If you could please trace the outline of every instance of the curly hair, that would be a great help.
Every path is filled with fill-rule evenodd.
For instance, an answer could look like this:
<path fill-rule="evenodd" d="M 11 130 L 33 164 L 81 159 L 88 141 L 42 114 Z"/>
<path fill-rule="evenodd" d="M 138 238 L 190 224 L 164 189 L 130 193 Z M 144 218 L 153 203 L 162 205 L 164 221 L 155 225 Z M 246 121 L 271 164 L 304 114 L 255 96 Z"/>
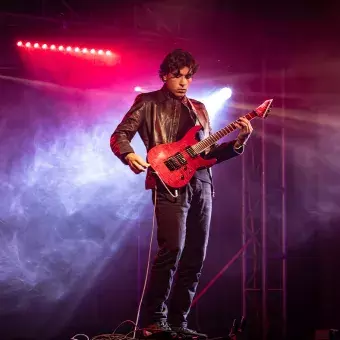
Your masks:
<path fill-rule="evenodd" d="M 187 66 L 190 70 L 189 72 L 191 76 L 195 74 L 199 67 L 192 55 L 188 52 L 181 49 L 176 49 L 168 54 L 164 59 L 160 66 L 159 72 L 159 76 L 163 82 L 164 76 L 170 73 L 174 74 L 179 73 L 179 70 Z"/>

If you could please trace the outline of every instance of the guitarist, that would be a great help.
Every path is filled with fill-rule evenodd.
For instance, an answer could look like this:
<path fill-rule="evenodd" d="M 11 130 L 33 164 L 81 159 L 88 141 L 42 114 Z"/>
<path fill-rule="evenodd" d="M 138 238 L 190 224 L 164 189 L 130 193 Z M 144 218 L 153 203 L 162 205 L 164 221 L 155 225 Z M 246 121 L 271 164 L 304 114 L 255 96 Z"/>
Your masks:
<path fill-rule="evenodd" d="M 177 196 L 164 188 L 153 175 L 148 163 L 140 156 L 135 153 L 130 143 L 137 131 L 148 151 L 156 145 L 178 141 L 196 124 L 200 124 L 202 128 L 199 139 L 209 136 L 211 130 L 207 111 L 203 103 L 189 98 L 185 95 L 199 67 L 191 53 L 178 49 L 167 55 L 160 66 L 159 75 L 164 85 L 160 90 L 138 95 L 132 106 L 111 136 L 110 145 L 114 154 L 136 174 L 147 171 L 146 188 L 152 190 L 158 228 L 157 231 L 158 251 L 152 265 L 145 301 L 147 319 L 147 330 L 152 333 L 165 331 L 175 332 L 182 336 L 206 338 L 206 334 L 201 334 L 187 327 L 187 318 L 198 284 L 207 248 L 212 208 L 213 185 L 210 169 L 199 169 L 187 185 L 177 190 Z M 205 158 L 217 158 L 217 163 L 230 159 L 243 153 L 244 147 L 253 130 L 249 121 L 243 117 L 238 122 L 239 134 L 236 140 L 215 145 L 206 153 Z M 176 283 L 171 286 L 176 271 Z M 167 301 L 172 287 L 171 301 Z"/>

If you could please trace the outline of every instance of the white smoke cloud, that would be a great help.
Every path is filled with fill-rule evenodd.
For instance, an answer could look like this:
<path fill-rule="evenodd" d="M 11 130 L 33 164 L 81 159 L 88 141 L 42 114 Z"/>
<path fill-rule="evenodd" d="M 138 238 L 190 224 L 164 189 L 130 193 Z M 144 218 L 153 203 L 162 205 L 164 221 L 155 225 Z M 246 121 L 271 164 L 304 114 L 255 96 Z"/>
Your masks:
<path fill-rule="evenodd" d="M 0 276 L 1 298 L 5 303 L 0 304 L 0 314 L 27 309 L 37 297 L 41 302 L 50 303 L 63 300 L 72 293 L 75 307 L 108 260 L 112 261 L 123 245 L 136 222 L 142 215 L 145 209 L 151 202 L 149 193 L 144 190 L 144 177 L 135 175 L 112 154 L 109 145 L 110 136 L 123 114 L 114 119 L 114 112 L 101 117 L 91 117 L 81 112 L 72 113 L 72 106 L 63 105 L 63 111 L 50 110 L 48 118 L 44 117 L 44 108 L 26 99 L 29 115 L 21 119 L 23 102 L 6 113 L 6 119 L 1 120 L 0 128 L 3 138 L 0 147 L 0 194 L 2 198 L 0 202 Z M 140 154 L 145 153 L 142 143 L 137 138 L 133 145 Z M 82 283 L 86 276 L 86 285 Z"/>

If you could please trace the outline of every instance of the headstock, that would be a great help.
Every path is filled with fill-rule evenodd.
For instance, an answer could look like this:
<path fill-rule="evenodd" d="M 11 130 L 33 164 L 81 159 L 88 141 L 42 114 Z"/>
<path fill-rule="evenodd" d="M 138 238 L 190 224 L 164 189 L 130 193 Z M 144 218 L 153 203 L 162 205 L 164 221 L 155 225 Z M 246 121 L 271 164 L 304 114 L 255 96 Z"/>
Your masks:
<path fill-rule="evenodd" d="M 272 105 L 273 99 L 269 99 L 269 100 L 264 101 L 261 105 L 254 110 L 254 112 L 258 117 L 262 118 L 266 118 L 268 115 L 271 109 Z"/>

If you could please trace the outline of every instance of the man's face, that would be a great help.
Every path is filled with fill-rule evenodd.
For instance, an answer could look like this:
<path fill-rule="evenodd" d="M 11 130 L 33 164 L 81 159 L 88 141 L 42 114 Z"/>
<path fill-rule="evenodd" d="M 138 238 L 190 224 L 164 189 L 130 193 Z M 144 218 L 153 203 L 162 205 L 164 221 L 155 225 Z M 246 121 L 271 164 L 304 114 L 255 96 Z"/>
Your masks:
<path fill-rule="evenodd" d="M 168 75 L 164 76 L 164 80 L 167 87 L 169 91 L 179 98 L 185 96 L 186 93 L 192 80 L 192 75 L 190 69 L 187 67 L 185 67 L 180 70 L 174 73 L 169 73 Z"/>

